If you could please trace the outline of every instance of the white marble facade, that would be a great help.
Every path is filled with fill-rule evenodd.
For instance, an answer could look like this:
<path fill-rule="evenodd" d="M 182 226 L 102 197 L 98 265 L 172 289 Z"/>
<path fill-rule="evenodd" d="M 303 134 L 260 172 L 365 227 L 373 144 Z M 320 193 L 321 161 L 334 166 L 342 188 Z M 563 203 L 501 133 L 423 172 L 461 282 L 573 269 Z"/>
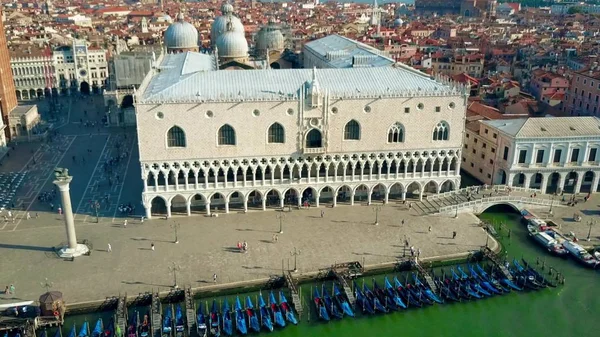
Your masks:
<path fill-rule="evenodd" d="M 384 74 L 385 69 L 291 70 L 203 71 L 201 75 L 205 80 L 209 72 L 212 82 L 194 82 L 193 88 L 164 85 L 166 74 L 151 73 L 135 96 L 141 167 L 144 189 L 142 198 L 148 218 L 159 212 L 171 216 L 174 211 L 183 214 L 241 211 L 299 205 L 307 201 L 318 207 L 324 204 L 386 202 L 391 199 L 422 198 L 424 193 L 436 193 L 457 188 L 460 183 L 460 157 L 468 89 L 441 79 L 431 79 L 413 70 L 387 68 L 393 78 L 409 72 L 417 81 L 413 90 L 364 92 L 377 78 L 368 78 L 369 71 Z M 356 92 L 347 91 L 357 71 L 366 82 L 356 87 Z M 286 82 L 290 78 L 299 81 L 292 94 Z M 209 87 L 209 83 L 220 88 L 212 98 Z M 266 90 L 267 86 L 281 84 L 283 88 L 278 90 Z M 419 80 L 433 88 L 417 88 Z M 188 88 L 197 95 L 185 95 Z M 345 85 L 343 94 L 338 88 Z M 256 86 L 246 81 L 257 81 Z M 274 93 L 264 97 L 266 91 Z"/>

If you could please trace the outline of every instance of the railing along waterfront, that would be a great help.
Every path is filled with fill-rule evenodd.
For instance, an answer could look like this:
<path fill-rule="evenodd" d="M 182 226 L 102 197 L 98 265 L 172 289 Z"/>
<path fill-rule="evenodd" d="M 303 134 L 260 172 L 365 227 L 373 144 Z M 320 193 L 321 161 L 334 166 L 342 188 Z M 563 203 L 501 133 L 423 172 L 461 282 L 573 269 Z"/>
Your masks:
<path fill-rule="evenodd" d="M 473 201 L 462 203 L 456 205 L 446 206 L 439 209 L 437 213 L 443 213 L 453 211 L 458 211 L 467 208 L 488 203 L 516 202 L 520 203 L 524 203 L 534 205 L 546 205 L 550 206 L 553 202 L 553 200 L 536 198 L 525 197 L 503 196 L 496 197 L 484 198 Z"/>
<path fill-rule="evenodd" d="M 481 188 L 481 191 L 494 191 L 503 192 L 507 191 L 514 192 L 530 192 L 541 193 L 540 189 L 522 187 L 518 187 L 505 185 L 475 185 L 452 191 L 435 194 L 427 195 L 425 199 L 432 200 L 451 196 L 464 194 L 466 192 L 470 192 L 477 188 L 477 187 Z"/>

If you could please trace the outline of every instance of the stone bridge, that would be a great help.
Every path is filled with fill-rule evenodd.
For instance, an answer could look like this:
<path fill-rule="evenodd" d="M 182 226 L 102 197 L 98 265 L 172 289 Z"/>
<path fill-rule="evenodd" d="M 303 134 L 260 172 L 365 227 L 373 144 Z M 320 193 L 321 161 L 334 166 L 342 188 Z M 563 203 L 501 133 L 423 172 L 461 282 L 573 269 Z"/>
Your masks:
<path fill-rule="evenodd" d="M 459 213 L 469 213 L 480 214 L 490 207 L 502 204 L 508 205 L 519 211 L 525 208 L 542 208 L 560 206 L 560 202 L 556 198 L 551 199 L 549 195 L 542 194 L 540 190 L 527 188 L 513 187 L 503 186 L 473 186 L 449 192 L 428 196 L 424 200 L 413 205 L 416 210 L 422 214 L 434 214 L 453 215 Z"/>

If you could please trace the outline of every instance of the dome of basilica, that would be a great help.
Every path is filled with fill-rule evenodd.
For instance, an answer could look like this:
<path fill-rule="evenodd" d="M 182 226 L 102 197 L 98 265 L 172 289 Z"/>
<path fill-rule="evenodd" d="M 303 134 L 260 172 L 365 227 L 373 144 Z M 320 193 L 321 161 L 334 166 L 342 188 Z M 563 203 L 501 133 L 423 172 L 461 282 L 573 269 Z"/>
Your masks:
<path fill-rule="evenodd" d="M 169 26 L 165 32 L 164 37 L 164 41 L 167 49 L 183 49 L 198 48 L 198 32 L 194 26 L 188 22 L 184 21 L 183 14 L 179 13 L 177 17 L 176 21 Z"/>
<path fill-rule="evenodd" d="M 244 58 L 248 56 L 248 44 L 244 34 L 239 32 L 232 29 L 232 25 L 230 25 L 228 30 L 224 33 L 220 34 L 216 42 L 216 46 L 218 49 L 218 56 L 221 58 Z"/>

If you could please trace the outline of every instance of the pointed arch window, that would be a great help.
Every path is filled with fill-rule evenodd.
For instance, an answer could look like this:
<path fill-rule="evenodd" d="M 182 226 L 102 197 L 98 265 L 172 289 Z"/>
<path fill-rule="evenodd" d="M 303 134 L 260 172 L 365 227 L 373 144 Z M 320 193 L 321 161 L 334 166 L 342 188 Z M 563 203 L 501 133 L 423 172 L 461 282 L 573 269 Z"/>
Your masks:
<path fill-rule="evenodd" d="M 435 127 L 433 131 L 433 140 L 435 141 L 439 141 L 448 140 L 449 138 L 449 126 L 447 122 L 443 121 L 438 123 Z"/>
<path fill-rule="evenodd" d="M 174 126 L 168 130 L 167 135 L 167 146 L 170 147 L 186 147 L 186 140 L 184 131 L 179 127 L 178 126 Z"/>
<path fill-rule="evenodd" d="M 284 143 L 285 141 L 285 131 L 282 125 L 278 123 L 274 123 L 269 127 L 268 132 L 268 143 Z"/>
<path fill-rule="evenodd" d="M 308 133 L 306 137 L 306 147 L 309 148 L 319 148 L 323 146 L 322 140 L 322 136 L 321 132 L 317 129 L 313 129 L 308 132 Z"/>
<path fill-rule="evenodd" d="M 405 132 L 404 127 L 401 123 L 397 122 L 389 128 L 388 133 L 388 142 L 391 143 L 400 143 L 404 142 Z"/>
<path fill-rule="evenodd" d="M 359 140 L 360 138 L 360 127 L 359 123 L 355 120 L 351 120 L 345 125 L 344 132 L 344 140 Z"/>
<path fill-rule="evenodd" d="M 235 131 L 230 125 L 226 124 L 219 129 L 218 134 L 218 145 L 236 145 L 236 136 Z"/>

